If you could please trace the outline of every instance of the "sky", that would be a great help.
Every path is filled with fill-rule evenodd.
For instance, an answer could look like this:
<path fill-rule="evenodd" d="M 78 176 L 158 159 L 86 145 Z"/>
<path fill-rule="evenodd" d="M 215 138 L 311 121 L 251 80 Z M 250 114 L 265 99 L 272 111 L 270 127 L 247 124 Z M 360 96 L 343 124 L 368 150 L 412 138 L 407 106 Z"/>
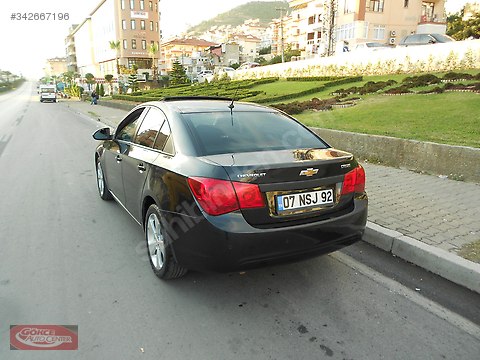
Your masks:
<path fill-rule="evenodd" d="M 94 10 L 101 0 L 50 0 L 46 1 L 32 0 L 23 0 L 21 1 L 3 1 L 0 11 L 0 39 L 2 46 L 2 52 L 0 58 L 0 69 L 30 77 L 37 78 L 43 75 L 42 69 L 46 59 L 59 56 L 65 56 L 64 41 L 71 24 L 80 23 Z M 160 4 L 161 14 L 161 27 L 165 38 L 181 33 L 190 27 L 251 0 L 161 0 Z M 48 20 L 41 21 L 11 20 L 11 13 L 26 13 L 68 13 L 68 20 Z M 457 12 L 468 0 L 447 0 L 447 12 Z"/>

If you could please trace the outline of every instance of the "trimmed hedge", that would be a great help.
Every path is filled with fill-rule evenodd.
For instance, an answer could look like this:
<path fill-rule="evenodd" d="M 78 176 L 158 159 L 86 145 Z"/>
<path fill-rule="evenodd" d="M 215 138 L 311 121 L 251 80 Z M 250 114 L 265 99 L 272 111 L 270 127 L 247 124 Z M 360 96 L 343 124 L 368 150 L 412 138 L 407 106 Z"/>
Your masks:
<path fill-rule="evenodd" d="M 364 79 L 361 75 L 357 77 L 353 77 L 337 79 L 337 80 L 326 83 L 320 86 L 296 93 L 289 94 L 273 97 L 268 97 L 256 99 L 251 99 L 259 104 L 271 102 L 278 102 L 287 100 L 316 93 L 324 90 L 327 88 L 343 84 L 361 81 Z"/>
<path fill-rule="evenodd" d="M 333 105 L 338 102 L 338 98 L 332 98 L 324 100 L 319 100 L 317 97 L 307 101 L 300 102 L 296 101 L 289 103 L 285 104 L 285 103 L 271 105 L 274 107 L 291 115 L 302 113 L 304 111 L 314 109 L 312 110 L 322 111 L 331 110 Z"/>
<path fill-rule="evenodd" d="M 327 76 L 325 77 L 287 77 L 286 80 L 289 81 L 318 81 L 322 82 L 333 81 L 341 79 L 344 79 L 344 77 L 331 77 Z"/>

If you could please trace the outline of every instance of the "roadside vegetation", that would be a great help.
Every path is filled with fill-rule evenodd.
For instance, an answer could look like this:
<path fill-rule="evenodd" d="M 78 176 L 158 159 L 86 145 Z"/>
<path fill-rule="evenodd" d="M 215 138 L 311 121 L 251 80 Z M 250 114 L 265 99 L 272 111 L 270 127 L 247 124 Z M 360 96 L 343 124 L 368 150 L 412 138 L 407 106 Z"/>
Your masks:
<path fill-rule="evenodd" d="M 20 86 L 25 80 L 24 78 L 11 73 L 10 71 L 4 71 L 0 70 L 0 93 L 7 92 L 7 91 L 12 90 Z"/>

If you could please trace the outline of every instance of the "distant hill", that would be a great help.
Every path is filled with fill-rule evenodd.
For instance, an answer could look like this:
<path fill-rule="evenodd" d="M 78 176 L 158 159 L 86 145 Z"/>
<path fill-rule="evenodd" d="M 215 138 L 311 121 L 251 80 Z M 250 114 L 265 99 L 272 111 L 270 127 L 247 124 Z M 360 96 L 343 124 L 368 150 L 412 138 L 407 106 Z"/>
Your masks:
<path fill-rule="evenodd" d="M 253 1 L 234 8 L 231 10 L 221 14 L 209 20 L 204 21 L 197 25 L 187 30 L 188 33 L 200 34 L 211 28 L 212 26 L 227 25 L 237 26 L 243 24 L 244 21 L 248 19 L 259 19 L 262 25 L 266 25 L 274 18 L 279 18 L 279 11 L 275 9 L 282 7 L 288 10 L 288 3 L 285 1 Z"/>

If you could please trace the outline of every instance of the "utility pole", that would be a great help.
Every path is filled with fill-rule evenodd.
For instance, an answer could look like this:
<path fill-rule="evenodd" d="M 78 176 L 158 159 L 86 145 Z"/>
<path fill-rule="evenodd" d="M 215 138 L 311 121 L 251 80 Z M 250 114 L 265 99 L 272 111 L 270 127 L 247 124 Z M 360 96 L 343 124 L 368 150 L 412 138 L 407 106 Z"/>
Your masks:
<path fill-rule="evenodd" d="M 280 22 L 281 40 L 281 59 L 283 64 L 285 62 L 284 57 L 284 36 L 283 17 L 283 11 L 287 10 L 283 8 L 276 8 L 277 11 L 280 11 Z"/>
<path fill-rule="evenodd" d="M 326 50 L 325 56 L 331 56 L 335 53 L 336 40 L 335 31 L 336 26 L 335 21 L 337 10 L 337 0 L 324 0 L 323 15 L 324 13 L 323 20 L 323 24 L 324 24 L 322 32 L 322 38 L 327 39 Z"/>

